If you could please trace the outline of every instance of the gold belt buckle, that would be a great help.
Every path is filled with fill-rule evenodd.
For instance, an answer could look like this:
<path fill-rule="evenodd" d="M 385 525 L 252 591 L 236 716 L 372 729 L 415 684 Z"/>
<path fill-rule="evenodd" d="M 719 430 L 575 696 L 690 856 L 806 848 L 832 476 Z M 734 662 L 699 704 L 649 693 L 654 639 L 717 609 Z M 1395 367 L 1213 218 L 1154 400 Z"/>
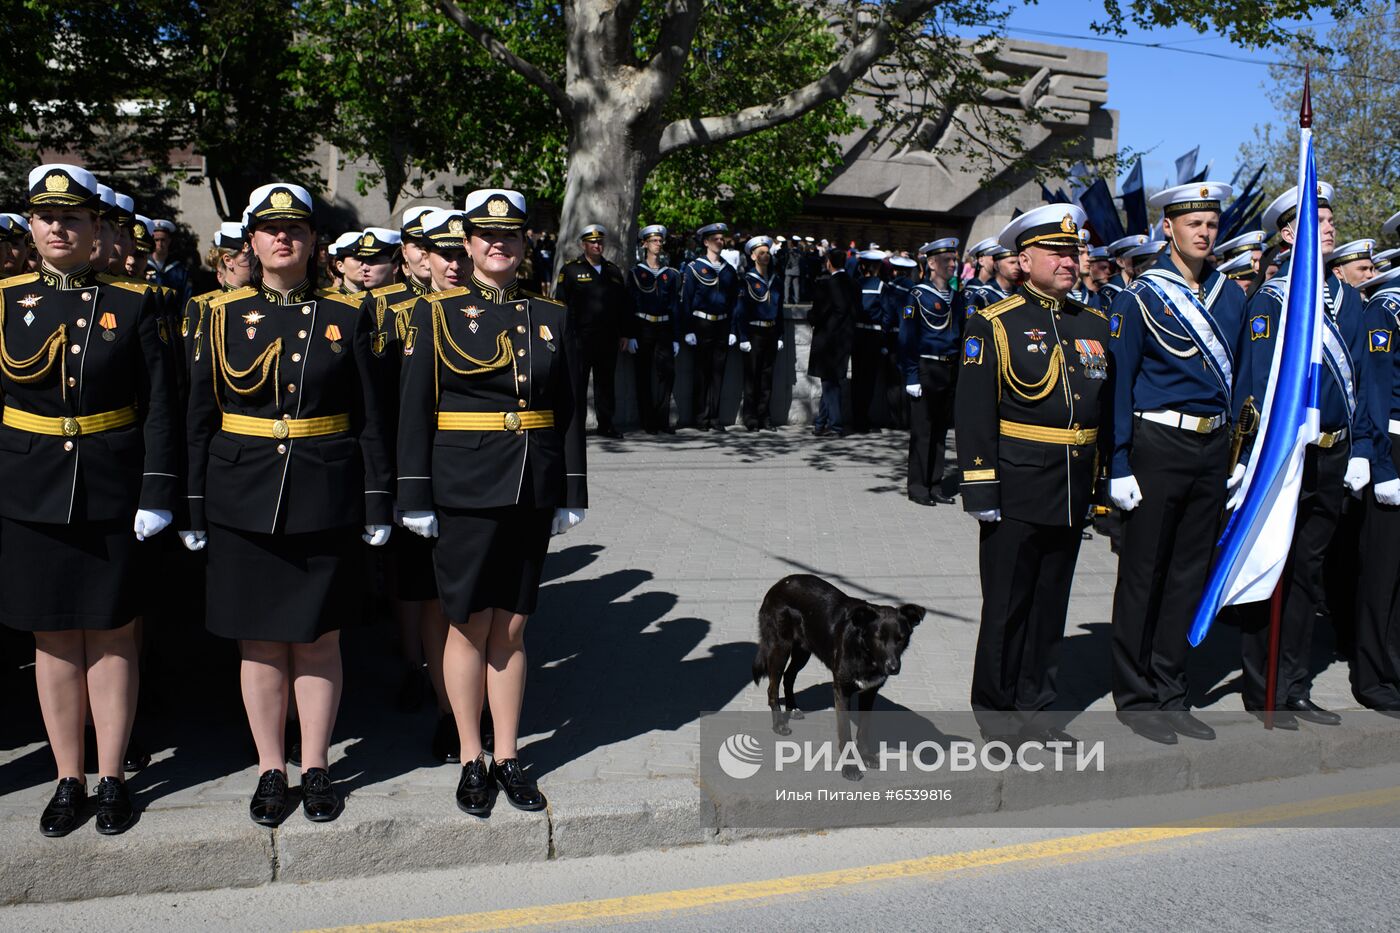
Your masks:
<path fill-rule="evenodd" d="M 1197 423 L 1195 429 L 1196 433 L 1204 434 L 1209 433 L 1213 430 L 1212 419 L 1208 418 L 1197 417 Z"/>
<path fill-rule="evenodd" d="M 77 437 L 81 432 L 81 426 L 77 419 L 73 417 L 62 417 L 61 428 L 64 437 Z"/>
<path fill-rule="evenodd" d="M 520 430 L 521 424 L 521 420 L 517 412 L 507 412 L 504 417 L 504 425 L 507 430 L 514 431 Z"/>
<path fill-rule="evenodd" d="M 1330 449 L 1336 442 L 1336 432 L 1324 432 L 1319 436 L 1318 447 L 1322 449 Z"/>
<path fill-rule="evenodd" d="M 1076 446 L 1083 446 L 1087 444 L 1087 431 L 1083 429 L 1080 429 L 1075 431 L 1074 437 Z"/>
<path fill-rule="evenodd" d="M 271 430 L 273 437 L 280 440 L 288 437 L 290 433 L 290 429 L 288 423 L 283 420 L 275 420 Z"/>

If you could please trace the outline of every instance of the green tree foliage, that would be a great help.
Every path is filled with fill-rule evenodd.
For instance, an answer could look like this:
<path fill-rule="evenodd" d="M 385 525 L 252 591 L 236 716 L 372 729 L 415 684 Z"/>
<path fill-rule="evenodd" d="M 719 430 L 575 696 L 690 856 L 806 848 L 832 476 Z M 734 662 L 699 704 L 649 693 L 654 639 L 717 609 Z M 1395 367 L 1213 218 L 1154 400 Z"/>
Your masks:
<path fill-rule="evenodd" d="M 1321 45 L 1313 34 L 1305 34 L 1288 60 L 1311 65 L 1314 120 L 1314 146 L 1319 176 L 1336 187 L 1332 204 L 1338 228 L 1338 243 L 1379 235 L 1381 223 L 1400 207 L 1400 77 L 1395 65 L 1400 59 L 1400 17 L 1393 8 L 1378 15 L 1364 15 L 1335 24 Z M 1267 165 L 1263 178 L 1267 202 L 1296 183 L 1298 148 L 1298 111 L 1302 82 L 1302 67 L 1271 66 L 1269 95 L 1278 112 L 1274 121 L 1256 127 L 1255 139 L 1242 147 L 1241 159 L 1250 166 Z"/>

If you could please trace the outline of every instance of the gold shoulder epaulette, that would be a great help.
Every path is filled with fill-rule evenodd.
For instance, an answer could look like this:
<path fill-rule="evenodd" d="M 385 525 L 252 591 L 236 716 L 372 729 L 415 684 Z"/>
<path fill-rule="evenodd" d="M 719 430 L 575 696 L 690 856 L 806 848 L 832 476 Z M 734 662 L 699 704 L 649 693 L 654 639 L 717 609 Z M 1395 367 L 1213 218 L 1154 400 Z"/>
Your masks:
<path fill-rule="evenodd" d="M 538 293 L 522 289 L 523 294 L 532 299 L 539 300 L 562 307 L 567 307 L 564 303 L 557 300 Z"/>
<path fill-rule="evenodd" d="M 390 310 L 398 314 L 403 313 L 411 309 L 418 299 L 418 295 L 407 300 L 390 305 Z"/>
<path fill-rule="evenodd" d="M 1106 321 L 1108 320 L 1108 316 L 1099 309 L 1089 304 L 1072 299 L 1066 299 L 1068 303 L 1072 304 L 1082 310 L 1087 311 L 1097 316 Z"/>
<path fill-rule="evenodd" d="M 218 288 L 198 295 L 192 296 L 191 300 L 197 303 L 205 303 L 224 293 L 223 288 Z"/>
<path fill-rule="evenodd" d="M 131 277 L 114 275 L 107 273 L 100 273 L 96 276 L 99 282 L 123 288 L 129 291 L 143 294 L 148 291 L 153 290 L 153 286 L 146 282 Z"/>
<path fill-rule="evenodd" d="M 439 301 L 450 298 L 456 297 L 470 293 L 470 289 L 460 286 L 449 289 L 430 293 L 422 297 L 432 301 Z"/>
<path fill-rule="evenodd" d="M 1014 294 L 983 309 L 979 313 L 986 318 L 991 320 L 1008 311 L 1025 303 L 1024 295 Z"/>
<path fill-rule="evenodd" d="M 246 286 L 241 288 L 219 295 L 209 300 L 209 305 L 211 308 L 220 307 L 231 302 L 252 296 L 257 294 L 257 289 L 251 286 Z"/>
<path fill-rule="evenodd" d="M 394 282 L 394 283 L 371 290 L 370 294 L 376 298 L 389 297 L 409 287 L 404 282 Z"/>
<path fill-rule="evenodd" d="M 37 281 L 40 277 L 38 272 L 28 272 L 16 275 L 0 280 L 0 288 L 29 284 Z"/>
<path fill-rule="evenodd" d="M 357 308 L 360 307 L 364 299 L 364 293 L 346 294 L 331 290 L 329 290 L 317 296 L 322 299 L 336 301 L 349 306 Z"/>

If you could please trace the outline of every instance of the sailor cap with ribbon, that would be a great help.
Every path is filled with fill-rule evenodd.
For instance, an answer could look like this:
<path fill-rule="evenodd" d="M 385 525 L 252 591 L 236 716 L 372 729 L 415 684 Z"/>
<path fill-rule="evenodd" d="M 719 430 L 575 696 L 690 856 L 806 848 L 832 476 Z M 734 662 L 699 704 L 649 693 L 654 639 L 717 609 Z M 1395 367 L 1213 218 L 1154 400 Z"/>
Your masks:
<path fill-rule="evenodd" d="M 1247 251 L 1233 256 L 1216 267 L 1216 271 L 1232 279 L 1246 278 L 1254 275 L 1253 259 L 1250 253 Z"/>
<path fill-rule="evenodd" d="M 1325 266 L 1330 269 L 1337 266 L 1363 259 L 1371 259 L 1376 245 L 1376 240 L 1368 238 L 1364 238 L 1343 244 L 1335 248 L 1332 253 L 1325 258 Z"/>
<path fill-rule="evenodd" d="M 1223 242 L 1217 243 L 1212 252 L 1218 257 L 1231 258 L 1240 254 L 1262 249 L 1265 238 L 1263 231 L 1255 230 L 1237 236 Z"/>
<path fill-rule="evenodd" d="M 1170 187 L 1156 193 L 1149 200 L 1149 207 L 1162 210 L 1165 217 L 1170 218 L 1184 214 L 1207 211 L 1219 213 L 1222 209 L 1223 203 L 1233 192 L 1232 185 L 1216 182 L 1205 181 L 1196 183 Z"/>
<path fill-rule="evenodd" d="M 767 246 L 771 248 L 774 243 L 773 239 L 765 235 L 750 238 L 745 245 L 744 251 L 746 255 L 752 255 L 755 249 L 761 246 Z"/>
<path fill-rule="evenodd" d="M 1147 243 L 1149 239 L 1146 235 L 1136 234 L 1123 237 L 1108 244 L 1107 249 L 1110 258 L 1120 258 L 1129 250 Z"/>
<path fill-rule="evenodd" d="M 917 250 L 920 256 L 936 255 L 956 252 L 960 242 L 958 238 L 952 237 L 935 240 L 924 244 Z M 988 243 L 985 239 L 982 243 Z"/>
<path fill-rule="evenodd" d="M 1299 197 L 1298 189 L 1296 185 L 1275 199 L 1266 209 L 1263 215 L 1262 228 L 1269 231 L 1280 230 L 1292 223 L 1296 215 Z M 1319 208 L 1329 207 L 1334 190 L 1331 184 L 1324 182 L 1317 182 L 1317 203 Z"/>
<path fill-rule="evenodd" d="M 654 224 L 642 227 L 638 234 L 638 240 L 643 241 L 652 236 L 659 236 L 664 240 L 668 235 L 668 231 L 665 226 L 658 224 Z"/>

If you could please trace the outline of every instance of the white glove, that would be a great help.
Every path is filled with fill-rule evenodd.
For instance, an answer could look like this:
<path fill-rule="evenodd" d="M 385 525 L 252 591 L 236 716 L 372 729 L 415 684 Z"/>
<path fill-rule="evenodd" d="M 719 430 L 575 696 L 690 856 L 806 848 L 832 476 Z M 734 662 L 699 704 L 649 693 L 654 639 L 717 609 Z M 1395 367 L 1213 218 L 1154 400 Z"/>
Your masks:
<path fill-rule="evenodd" d="M 1110 483 L 1110 497 L 1116 506 L 1123 511 L 1132 511 L 1143 499 L 1139 485 L 1134 476 L 1130 476 L 1112 479 Z"/>
<path fill-rule="evenodd" d="M 1400 479 L 1390 479 L 1376 485 L 1373 490 L 1376 499 L 1381 505 L 1390 506 L 1400 506 Z"/>
<path fill-rule="evenodd" d="M 776 346 L 778 351 L 782 351 L 784 348 L 784 343 L 782 339 L 778 339 Z"/>
<path fill-rule="evenodd" d="M 401 524 L 408 530 L 425 538 L 438 537 L 438 520 L 434 512 L 429 510 L 414 510 L 403 512 Z"/>
<path fill-rule="evenodd" d="M 368 544 L 373 547 L 379 547 L 386 543 L 390 536 L 392 529 L 392 525 L 372 524 L 367 524 L 362 539 Z"/>
<path fill-rule="evenodd" d="M 1344 479 L 1344 483 L 1348 490 L 1355 494 L 1360 492 L 1370 481 L 1371 477 L 1369 461 L 1365 458 L 1353 457 L 1349 459 Z"/>
<path fill-rule="evenodd" d="M 982 511 L 975 511 L 969 512 L 973 517 L 980 522 L 1000 522 L 1002 517 L 1000 509 L 993 509 Z"/>
<path fill-rule="evenodd" d="M 680 348 L 680 343 L 673 341 L 672 345 L 673 349 L 673 357 L 678 356 Z"/>
<path fill-rule="evenodd" d="M 204 549 L 207 543 L 207 531 L 180 531 L 179 536 L 187 550 L 194 552 Z"/>
<path fill-rule="evenodd" d="M 922 398 L 922 387 L 920 383 L 905 385 L 905 392 L 912 398 Z"/>
<path fill-rule="evenodd" d="M 551 528 L 551 535 L 559 535 L 566 532 L 583 521 L 586 515 L 586 509 L 560 508 L 555 510 Z"/>
<path fill-rule="evenodd" d="M 728 346 L 732 347 L 736 344 L 737 340 L 736 335 L 732 333 L 728 335 Z"/>
<path fill-rule="evenodd" d="M 741 352 L 748 353 L 752 351 L 752 344 L 748 341 L 744 341 L 737 344 Z"/>
<path fill-rule="evenodd" d="M 172 520 L 172 512 L 165 510 L 152 510 L 138 509 L 135 515 L 133 528 L 137 541 L 143 541 L 156 535 L 170 524 Z"/>
<path fill-rule="evenodd" d="M 688 333 L 684 335 L 684 342 L 689 346 L 693 347 L 697 345 L 697 339 L 695 333 Z"/>
<path fill-rule="evenodd" d="M 630 354 L 636 354 L 638 351 L 638 341 L 634 338 L 627 339 L 626 352 Z"/>
<path fill-rule="evenodd" d="M 1231 475 L 1227 480 L 1227 491 L 1233 491 L 1238 488 L 1244 477 L 1246 472 L 1246 466 L 1242 463 L 1236 465 Z"/>

